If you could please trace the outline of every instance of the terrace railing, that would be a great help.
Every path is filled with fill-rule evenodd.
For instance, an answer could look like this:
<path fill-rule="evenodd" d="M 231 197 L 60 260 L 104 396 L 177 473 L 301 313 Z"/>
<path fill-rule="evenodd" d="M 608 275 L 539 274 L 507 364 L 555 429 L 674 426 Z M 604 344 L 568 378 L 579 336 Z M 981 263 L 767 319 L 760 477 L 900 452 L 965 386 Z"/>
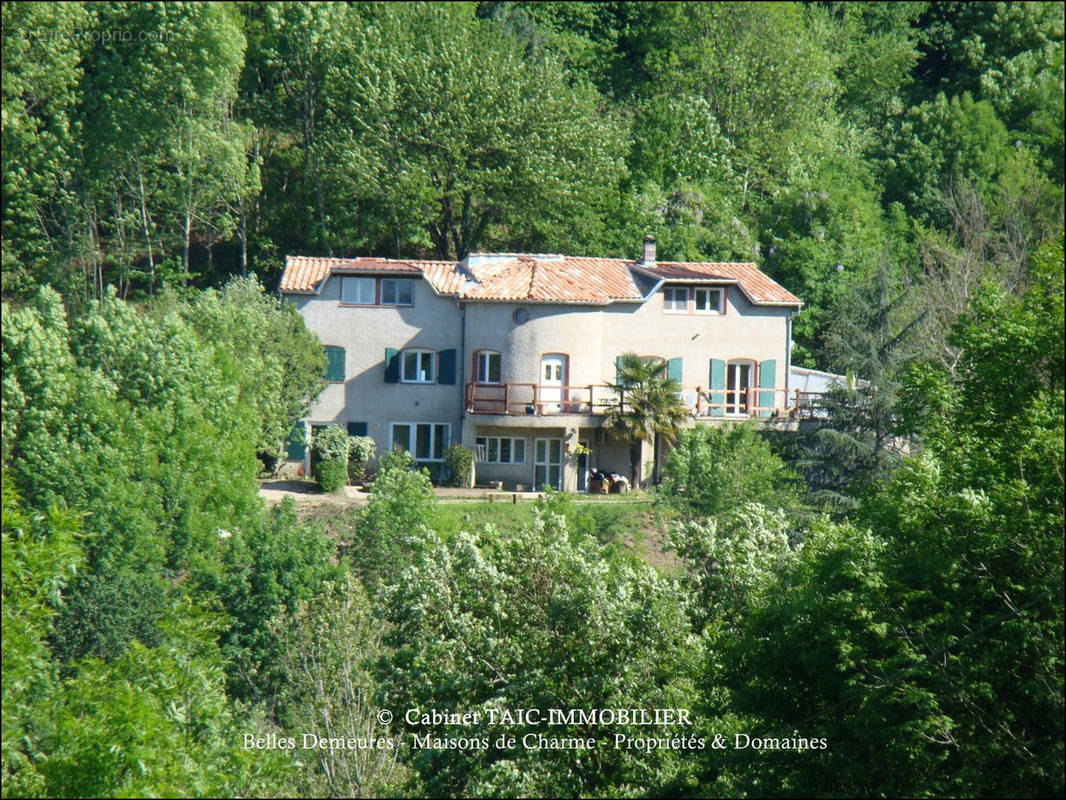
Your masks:
<path fill-rule="evenodd" d="M 467 413 L 509 415 L 551 415 L 570 414 L 603 415 L 609 407 L 618 405 L 618 397 L 606 385 L 562 386 L 545 386 L 533 383 L 518 383 L 484 384 L 472 382 L 466 384 L 465 403 Z M 767 418 L 816 419 L 824 414 L 818 393 L 792 390 L 751 387 L 739 390 L 697 388 L 683 388 L 679 393 L 679 399 L 689 410 L 692 416 L 699 419 L 751 417 Z"/>

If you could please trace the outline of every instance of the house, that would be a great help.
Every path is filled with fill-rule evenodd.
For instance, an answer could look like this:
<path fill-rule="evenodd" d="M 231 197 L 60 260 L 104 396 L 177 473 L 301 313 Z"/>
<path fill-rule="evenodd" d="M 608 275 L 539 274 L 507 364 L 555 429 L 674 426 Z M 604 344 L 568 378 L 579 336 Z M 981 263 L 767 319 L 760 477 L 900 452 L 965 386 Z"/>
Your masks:
<path fill-rule="evenodd" d="M 695 419 L 783 418 L 790 411 L 790 323 L 802 302 L 750 263 L 658 262 L 653 238 L 647 236 L 640 260 L 511 253 L 472 254 L 458 262 L 375 258 L 288 257 L 279 291 L 296 306 L 327 349 L 329 384 L 316 401 L 289 456 L 303 459 L 303 445 L 316 425 L 342 424 L 354 435 L 373 436 L 381 451 L 402 446 L 428 467 L 440 463 L 447 445 L 458 441 L 476 451 L 478 481 L 503 481 L 508 488 L 550 486 L 566 490 L 584 490 L 589 468 L 629 473 L 629 442 L 613 441 L 603 430 L 603 407 L 613 399 L 605 384 L 614 380 L 617 356 L 627 351 L 662 358 L 683 389 L 681 397 Z"/>

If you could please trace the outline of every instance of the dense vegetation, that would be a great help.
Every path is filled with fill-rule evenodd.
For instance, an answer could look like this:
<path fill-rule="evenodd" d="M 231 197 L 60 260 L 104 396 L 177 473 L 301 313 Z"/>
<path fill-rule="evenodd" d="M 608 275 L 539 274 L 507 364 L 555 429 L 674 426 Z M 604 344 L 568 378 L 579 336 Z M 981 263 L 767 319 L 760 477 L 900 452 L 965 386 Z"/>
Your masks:
<path fill-rule="evenodd" d="M 390 4 L 24 3 L 3 4 L 3 792 L 4 796 L 257 795 L 1060 796 L 1063 788 L 1063 6 L 1051 3 L 564 3 Z M 552 497 L 512 529 L 438 514 L 427 477 L 398 455 L 381 461 L 371 504 L 333 537 L 289 506 L 263 510 L 255 477 L 319 388 L 325 356 L 298 316 L 269 295 L 284 253 L 457 256 L 492 248 L 633 257 L 644 233 L 657 235 L 661 258 L 753 260 L 807 302 L 796 323 L 796 361 L 856 376 L 827 399 L 821 424 L 780 438 L 753 427 L 683 430 L 665 463 L 657 498 L 684 570 L 662 575 L 602 532 L 615 518 Z M 692 723 L 640 729 L 575 721 L 552 729 L 492 720 L 504 708 L 689 708 Z M 826 750 L 709 749 L 716 735 L 826 740 Z M 498 737 L 533 734 L 600 741 L 594 750 L 498 749 Z M 405 709 L 478 712 L 477 722 L 461 728 L 406 723 Z M 378 749 L 302 749 L 304 733 L 384 742 Z M 707 742 L 705 748 L 614 746 L 613 733 L 647 736 Z M 487 747 L 415 747 L 414 735 L 488 741 Z M 334 476 L 362 466 L 345 439 Z M 248 739 L 297 741 L 294 750 L 246 747 Z"/>

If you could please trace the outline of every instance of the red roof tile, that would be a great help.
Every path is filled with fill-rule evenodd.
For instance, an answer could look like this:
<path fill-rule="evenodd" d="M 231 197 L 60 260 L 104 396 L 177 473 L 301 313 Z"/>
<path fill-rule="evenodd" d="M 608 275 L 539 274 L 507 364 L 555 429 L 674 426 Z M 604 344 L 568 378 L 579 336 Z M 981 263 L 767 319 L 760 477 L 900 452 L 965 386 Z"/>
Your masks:
<path fill-rule="evenodd" d="M 749 300 L 755 305 L 801 305 L 802 301 L 766 275 L 752 262 L 657 262 L 655 266 L 645 271 L 671 281 L 698 280 L 727 280 L 736 281 Z"/>
<path fill-rule="evenodd" d="M 800 305 L 801 301 L 763 273 L 752 263 L 690 262 L 662 262 L 646 267 L 634 261 L 619 259 L 538 255 L 517 255 L 476 262 L 470 267 L 456 262 L 367 258 L 346 259 L 288 256 L 280 288 L 283 293 L 316 293 L 326 277 L 335 272 L 403 272 L 423 275 L 438 294 L 461 297 L 468 300 L 494 302 L 563 303 L 603 305 L 616 301 L 639 301 L 645 296 L 634 279 L 634 268 L 653 278 L 671 281 L 725 281 L 737 283 L 751 302 L 757 305 Z"/>

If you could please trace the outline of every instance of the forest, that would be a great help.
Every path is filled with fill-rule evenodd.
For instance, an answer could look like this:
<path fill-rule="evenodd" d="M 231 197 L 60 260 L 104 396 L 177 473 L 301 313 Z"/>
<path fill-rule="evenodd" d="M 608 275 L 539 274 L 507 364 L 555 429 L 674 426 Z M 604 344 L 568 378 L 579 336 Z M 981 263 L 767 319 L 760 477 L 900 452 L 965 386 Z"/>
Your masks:
<path fill-rule="evenodd" d="M 2 418 L 3 500 L 3 796 L 831 796 L 1061 796 L 1064 792 L 1064 9 L 1061 3 L 937 2 L 683 3 L 627 2 L 333 3 L 3 2 Z M 370 504 L 327 525 L 287 503 L 265 508 L 257 479 L 324 383 L 322 344 L 275 292 L 285 254 L 449 258 L 490 250 L 633 258 L 644 234 L 655 235 L 662 260 L 751 261 L 805 302 L 794 326 L 793 363 L 849 376 L 825 401 L 824 423 L 792 435 L 748 425 L 682 431 L 649 493 L 681 567 L 664 571 L 598 532 L 594 512 L 552 493 L 522 523 L 446 525 L 428 476 L 401 454 L 380 455 Z M 627 727 L 575 714 L 550 728 L 503 714 L 517 709 L 686 710 L 653 727 Z M 408 710 L 472 715 L 463 726 L 411 722 Z M 526 736 L 588 742 L 594 747 L 525 747 Z"/>

